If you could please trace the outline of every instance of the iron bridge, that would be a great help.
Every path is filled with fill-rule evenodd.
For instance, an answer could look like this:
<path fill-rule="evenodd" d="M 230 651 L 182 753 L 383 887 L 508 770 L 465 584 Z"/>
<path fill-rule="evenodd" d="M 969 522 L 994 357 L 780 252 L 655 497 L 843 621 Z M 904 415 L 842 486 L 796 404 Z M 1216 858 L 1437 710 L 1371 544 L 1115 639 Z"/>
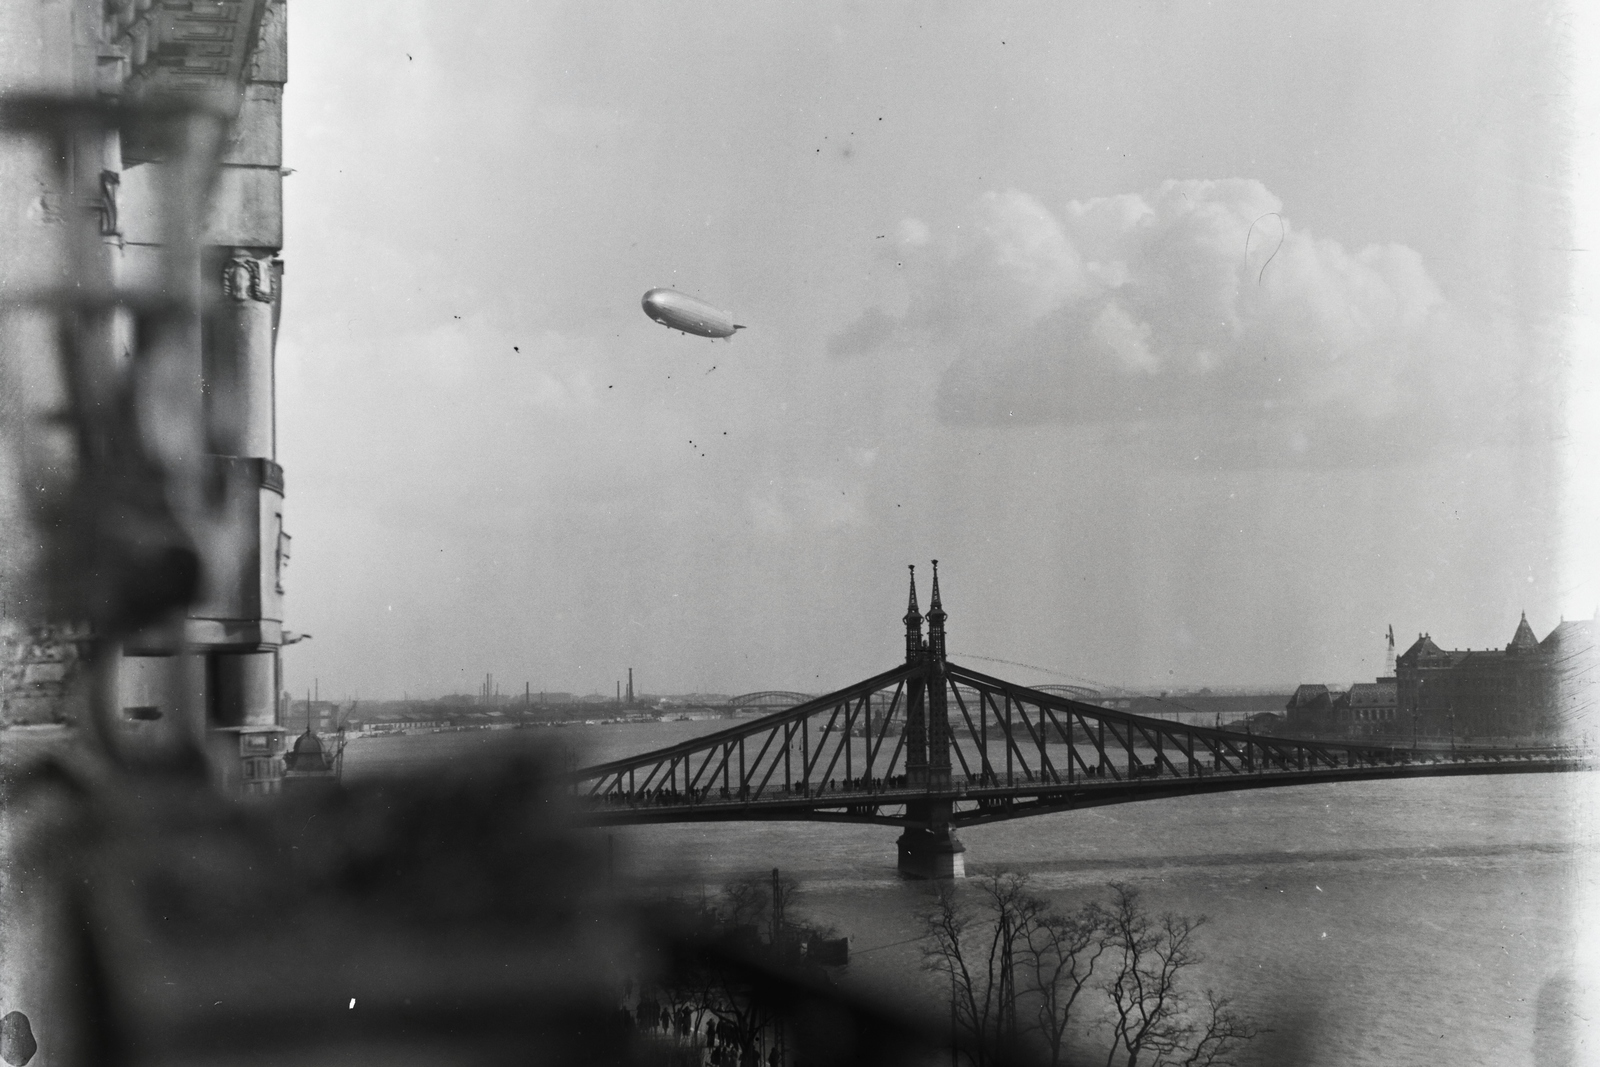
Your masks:
<path fill-rule="evenodd" d="M 1589 766 L 1587 752 L 1569 747 L 1483 749 L 1430 752 L 1403 747 L 1278 737 L 1145 717 L 1006 681 L 946 660 L 942 611 L 936 570 L 925 641 L 913 583 L 906 621 L 907 660 L 903 665 L 838 691 L 671 746 L 575 771 L 574 785 L 591 822 L 611 824 L 752 820 L 805 820 L 895 825 L 935 842 L 935 851 L 959 850 L 952 829 L 1032 815 L 1114 804 L 1249 789 L 1376 779 L 1572 771 Z M 907 838 L 902 838 L 902 868 L 907 868 Z"/>

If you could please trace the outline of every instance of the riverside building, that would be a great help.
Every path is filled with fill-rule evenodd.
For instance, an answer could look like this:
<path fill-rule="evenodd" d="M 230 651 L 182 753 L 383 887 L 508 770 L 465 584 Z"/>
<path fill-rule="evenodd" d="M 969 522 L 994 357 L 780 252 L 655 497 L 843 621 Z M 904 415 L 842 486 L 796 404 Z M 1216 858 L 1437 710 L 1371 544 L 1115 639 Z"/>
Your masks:
<path fill-rule="evenodd" d="M 1428 633 L 1419 633 L 1414 643 L 1396 658 L 1391 651 L 1392 673 L 1373 682 L 1356 683 L 1346 690 L 1324 685 L 1301 685 L 1286 706 L 1288 728 L 1293 734 L 1352 737 L 1577 740 L 1595 731 L 1597 661 L 1595 620 L 1564 620 L 1540 640 L 1523 614 L 1506 646 L 1495 648 L 1442 649 Z"/>
<path fill-rule="evenodd" d="M 1415 719 L 1417 732 L 1429 736 L 1488 737 L 1556 737 L 1583 732 L 1592 716 L 1596 660 L 1595 620 L 1564 620 L 1541 640 L 1536 637 L 1524 614 L 1504 648 L 1444 650 L 1425 632 L 1396 661 L 1397 708 L 1403 720 Z"/>

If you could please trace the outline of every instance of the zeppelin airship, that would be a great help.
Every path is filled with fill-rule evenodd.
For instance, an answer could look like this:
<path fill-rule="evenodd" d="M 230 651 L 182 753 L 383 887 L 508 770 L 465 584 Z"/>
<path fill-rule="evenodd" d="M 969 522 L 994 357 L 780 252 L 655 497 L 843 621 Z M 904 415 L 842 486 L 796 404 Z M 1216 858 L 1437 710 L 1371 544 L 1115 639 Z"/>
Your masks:
<path fill-rule="evenodd" d="M 654 321 L 681 332 L 709 338 L 729 338 L 744 326 L 733 323 L 731 314 L 711 306 L 697 299 L 666 288 L 656 288 L 647 292 L 642 299 L 643 310 Z"/>

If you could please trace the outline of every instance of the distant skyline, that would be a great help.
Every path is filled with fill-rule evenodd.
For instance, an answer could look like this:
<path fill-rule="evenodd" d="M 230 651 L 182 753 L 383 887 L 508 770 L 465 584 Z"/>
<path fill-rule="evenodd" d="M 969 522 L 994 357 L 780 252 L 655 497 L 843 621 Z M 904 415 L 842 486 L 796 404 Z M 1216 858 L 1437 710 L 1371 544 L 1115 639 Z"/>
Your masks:
<path fill-rule="evenodd" d="M 1184 684 L 1115 685 L 1041 665 L 981 656 L 951 657 L 969 660 L 968 666 L 1036 686 L 1063 684 L 1105 688 L 1106 692 L 1126 691 L 1131 692 L 1193 694 L 1206 689 L 1221 695 L 1290 692 L 1301 683 L 1322 684 L 1339 687 L 1361 682 L 1369 682 L 1385 674 L 1381 653 L 1378 667 L 1370 676 L 1313 678 L 1307 677 L 1243 684 L 1221 680 Z M 332 702 L 359 700 L 375 702 L 426 701 L 449 699 L 476 700 L 482 696 L 462 689 L 429 694 L 407 693 L 362 697 L 358 691 L 319 699 Z M 597 688 L 584 691 L 527 680 L 534 703 L 551 695 L 581 700 L 597 697 L 613 700 L 616 683 L 626 684 L 626 668 L 613 683 L 613 691 Z M 635 685 L 638 700 L 715 696 L 739 696 L 749 692 L 761 692 L 770 687 L 759 686 L 746 690 L 698 690 L 678 691 Z M 1396 655 L 1403 653 L 1425 634 L 1447 649 L 1486 650 L 1503 649 L 1510 640 L 1478 646 L 1453 643 L 1447 635 L 1421 631 L 1411 634 L 1396 634 Z M 495 700 L 515 703 L 524 697 L 521 681 L 509 689 L 496 689 Z M 291 693 L 292 700 L 301 701 L 307 698 L 304 693 Z M 1549 633 L 1535 629 L 1540 640 Z M 816 690 L 811 695 L 823 695 L 824 690 Z"/>
<path fill-rule="evenodd" d="M 1567 405 L 1594 329 L 1568 312 L 1588 291 L 1575 265 L 1571 93 L 1577 78 L 1559 9 L 1492 0 L 1463 4 L 1008 6 L 533 5 L 487 0 L 473 12 L 405 1 L 294 8 L 285 117 L 287 268 L 279 359 L 279 435 L 293 545 L 286 626 L 316 636 L 285 651 L 286 686 L 386 697 L 470 691 L 486 672 L 558 690 L 607 692 L 631 665 L 654 691 L 828 690 L 895 663 L 907 565 L 940 558 L 952 652 L 1055 668 L 1018 681 L 1083 680 L 1133 688 L 1360 680 L 1381 672 L 1385 627 L 1466 648 L 1504 645 L 1524 609 L 1538 634 L 1595 610 L 1600 584 L 1562 531 L 1584 521 L 1562 479 L 1583 439 Z M 670 286 L 730 309 L 747 328 L 727 343 L 675 335 L 645 318 L 638 299 L 653 286 Z"/>

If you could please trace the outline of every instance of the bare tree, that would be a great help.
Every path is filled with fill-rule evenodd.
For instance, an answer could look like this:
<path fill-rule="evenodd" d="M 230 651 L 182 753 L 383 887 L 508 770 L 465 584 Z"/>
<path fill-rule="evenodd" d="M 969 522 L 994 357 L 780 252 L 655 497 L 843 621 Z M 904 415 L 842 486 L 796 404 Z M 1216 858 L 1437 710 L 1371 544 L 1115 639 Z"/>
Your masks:
<path fill-rule="evenodd" d="M 1112 1037 L 1106 1067 L 1223 1067 L 1260 1030 L 1230 1007 L 1230 1001 L 1207 990 L 1199 1003 L 1183 986 L 1181 978 L 1200 958 L 1192 942 L 1206 919 L 1165 913 L 1152 918 L 1134 888 L 1114 883 L 1110 903 L 1090 903 L 1069 914 L 1059 914 L 1027 890 L 1028 876 L 1015 872 L 984 872 L 966 900 L 953 883 L 937 886 L 933 905 L 922 914 L 925 967 L 949 977 L 952 1029 L 977 1067 L 986 1067 L 1001 1052 L 1035 1036 L 1057 1067 L 1063 1062 L 1071 1026 L 1082 1013 L 1079 999 L 1101 969 Z"/>
<path fill-rule="evenodd" d="M 1141 905 L 1138 891 L 1124 884 L 1112 884 L 1112 901 L 1103 911 L 1106 946 L 1116 968 L 1104 987 L 1111 1007 L 1112 1047 L 1108 1050 L 1107 1067 L 1123 1055 L 1125 1067 L 1137 1067 L 1142 1062 L 1151 1067 L 1223 1067 L 1242 1046 L 1260 1032 L 1258 1027 L 1231 1009 L 1229 999 L 1206 990 L 1201 1020 L 1196 1021 L 1190 1010 L 1192 998 L 1179 982 L 1183 972 L 1201 961 L 1193 944 L 1195 932 L 1205 924 L 1205 918 L 1163 914 L 1152 918 Z"/>
<path fill-rule="evenodd" d="M 794 908 L 800 896 L 800 885 L 795 879 L 774 869 L 770 875 L 748 874 L 733 879 L 723 884 L 719 910 L 726 924 L 749 935 L 765 935 L 770 944 L 788 953 L 814 933 L 824 933 L 821 929 L 794 914 Z"/>
<path fill-rule="evenodd" d="M 794 915 L 792 911 L 800 897 L 800 885 L 796 880 L 774 869 L 768 884 L 770 903 L 771 939 L 782 953 L 792 954 L 798 946 L 812 936 L 834 936 L 831 928 L 824 929 Z"/>
<path fill-rule="evenodd" d="M 1183 1067 L 1222 1067 L 1233 1062 L 1231 1055 L 1262 1031 L 1255 1024 L 1231 1010 L 1229 998 L 1218 996 L 1210 990 L 1206 990 L 1205 997 L 1207 1007 L 1206 1022 L 1191 1027 L 1188 1036 L 1186 1057 L 1180 1061 Z"/>
<path fill-rule="evenodd" d="M 963 1035 L 980 1050 L 984 1045 L 991 1013 L 990 1001 L 992 990 L 986 987 L 979 991 L 968 961 L 970 941 L 981 935 L 973 930 L 974 920 L 972 909 L 961 902 L 953 883 L 941 883 L 936 886 L 933 904 L 917 916 L 924 929 L 924 968 L 945 974 L 949 978 L 952 1039 L 959 1040 Z"/>
<path fill-rule="evenodd" d="M 1099 905 L 1092 903 L 1067 916 L 1038 908 L 1024 931 L 1019 950 L 1026 999 L 1032 1008 L 1031 1029 L 1035 1031 L 1048 1049 L 1052 1067 L 1061 1064 L 1069 1026 L 1078 997 L 1094 975 L 1096 963 L 1105 950 L 1104 916 Z"/>
<path fill-rule="evenodd" d="M 800 964 L 800 947 L 831 933 L 831 929 L 810 924 L 794 907 L 800 889 L 798 881 L 774 871 L 769 875 L 749 874 L 726 881 L 716 902 L 702 900 L 698 908 L 684 908 L 693 914 L 686 924 L 698 927 L 709 938 L 732 944 L 739 952 L 791 967 Z M 742 1061 L 755 1055 L 763 1033 L 773 1033 L 776 1019 L 771 1004 L 750 987 L 740 971 L 715 952 L 701 952 L 682 959 L 663 988 L 672 1003 L 692 1009 L 697 1033 L 709 1017 L 728 1027 Z"/>
<path fill-rule="evenodd" d="M 951 986 L 952 1026 L 957 1036 L 965 1036 L 977 1067 L 990 1063 L 994 1051 L 1014 1043 L 1019 1036 L 1016 952 L 1045 905 L 1025 891 L 1027 875 L 1015 872 L 995 871 L 985 873 L 976 881 L 981 901 L 981 920 L 978 910 L 962 902 L 954 885 L 946 882 L 936 887 L 934 904 L 920 916 L 926 941 L 924 951 L 925 967 L 948 976 Z"/>
<path fill-rule="evenodd" d="M 736 929 L 760 929 L 765 926 L 771 913 L 772 897 L 770 886 L 765 876 L 753 874 L 732 879 L 723 885 L 721 911 L 727 922 Z"/>
<path fill-rule="evenodd" d="M 1124 1054 L 1126 1067 L 1135 1067 L 1147 1055 L 1154 1066 L 1178 1050 L 1185 1035 L 1183 997 L 1177 981 L 1181 971 L 1199 961 L 1190 945 L 1195 931 L 1206 922 L 1204 917 L 1194 918 L 1166 913 L 1154 919 L 1143 910 L 1137 889 L 1120 883 L 1112 885 L 1112 900 L 1105 910 L 1107 947 L 1116 968 L 1104 987 L 1111 1006 L 1112 1043 L 1107 1056 L 1107 1067 Z"/>
<path fill-rule="evenodd" d="M 710 954 L 693 954 L 678 960 L 662 988 L 671 1004 L 689 1008 L 692 1013 L 692 1027 L 698 1034 L 707 1015 L 731 1026 L 741 1052 L 753 1051 L 761 1033 L 772 1024 L 771 1005 L 757 995 L 735 970 L 730 969 L 722 959 Z"/>

